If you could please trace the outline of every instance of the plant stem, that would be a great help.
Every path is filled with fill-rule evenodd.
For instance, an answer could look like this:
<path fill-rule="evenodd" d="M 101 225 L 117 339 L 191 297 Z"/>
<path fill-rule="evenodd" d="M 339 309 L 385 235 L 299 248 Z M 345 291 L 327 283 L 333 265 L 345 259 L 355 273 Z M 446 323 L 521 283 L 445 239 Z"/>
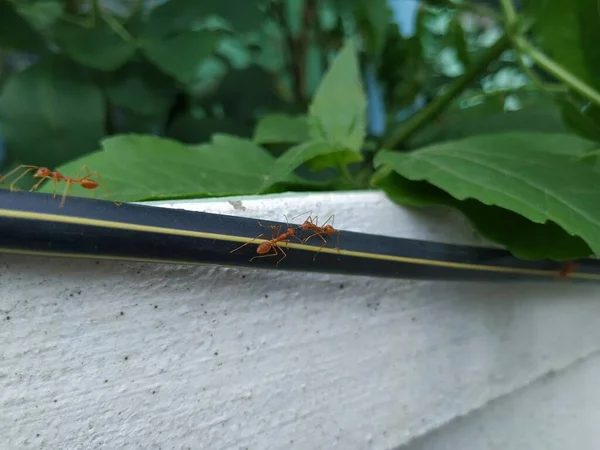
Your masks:
<path fill-rule="evenodd" d="M 513 0 L 500 0 L 503 10 L 507 27 L 511 36 L 514 45 L 518 51 L 528 56 L 540 67 L 557 78 L 570 88 L 600 106 L 600 94 L 599 92 L 543 53 L 528 42 L 521 32 L 516 31 L 516 27 L 518 20 L 512 1 Z"/>
<path fill-rule="evenodd" d="M 436 98 L 404 123 L 400 124 L 383 142 L 383 148 L 392 149 L 403 143 L 417 131 L 425 125 L 439 116 L 447 106 L 483 72 L 486 70 L 489 64 L 497 60 L 504 51 L 510 48 L 511 43 L 507 34 L 503 34 L 487 51 L 481 58 L 473 63 L 464 74 L 452 83 L 444 94 Z"/>
<path fill-rule="evenodd" d="M 508 29 L 509 29 L 515 24 L 517 20 L 517 16 L 516 11 L 512 2 L 512 0 L 501 0 L 501 4 L 503 11 L 506 24 Z"/>
<path fill-rule="evenodd" d="M 521 52 L 529 56 L 537 65 L 551 74 L 575 91 L 582 95 L 600 107 L 600 93 L 592 87 L 571 73 L 570 71 L 554 61 L 529 43 L 525 38 L 519 36 L 514 38 L 515 44 Z"/>

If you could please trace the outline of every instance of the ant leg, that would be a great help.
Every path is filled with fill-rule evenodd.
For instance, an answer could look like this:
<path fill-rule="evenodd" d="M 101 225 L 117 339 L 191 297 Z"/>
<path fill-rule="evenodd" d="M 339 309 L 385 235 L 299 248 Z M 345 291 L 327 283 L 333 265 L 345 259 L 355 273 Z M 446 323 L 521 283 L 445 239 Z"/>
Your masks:
<path fill-rule="evenodd" d="M 316 259 L 316 257 L 325 246 L 326 248 L 327 243 L 324 239 L 325 243 L 319 248 L 319 251 L 318 249 L 316 253 L 315 251 L 315 254 L 313 258 L 313 261 L 317 260 Z"/>
<path fill-rule="evenodd" d="M 0 183 L 2 183 L 5 179 L 9 177 L 14 173 L 25 168 L 29 169 L 28 170 L 24 172 L 27 173 L 32 170 L 40 168 L 37 166 L 24 165 L 20 165 L 15 168 L 9 172 L 7 174 L 0 177 Z"/>
<path fill-rule="evenodd" d="M 261 258 L 276 256 L 278 256 L 277 248 L 278 246 L 277 244 L 273 244 L 271 248 L 271 250 L 274 252 L 261 255 L 257 255 L 250 259 L 250 261 L 253 261 L 254 259 Z"/>
<path fill-rule="evenodd" d="M 236 248 L 229 252 L 232 253 L 240 249 L 245 246 L 250 244 L 261 237 L 264 237 L 264 234 L 261 234 L 257 236 L 250 241 Z"/>
<path fill-rule="evenodd" d="M 73 188 L 72 187 L 72 183 L 68 182 L 66 182 L 65 189 L 64 189 L 60 204 L 59 203 L 59 208 L 62 208 L 64 205 L 66 198 L 67 194 L 69 191 L 69 187 Z"/>
<path fill-rule="evenodd" d="M 323 228 L 329 221 L 330 220 L 331 220 L 331 224 L 332 228 L 334 224 L 334 219 L 335 215 L 333 214 L 331 214 L 331 215 L 322 225 Z"/>
<path fill-rule="evenodd" d="M 296 239 L 302 244 L 305 242 L 302 239 L 295 235 L 294 235 L 289 236 Z"/>
<path fill-rule="evenodd" d="M 79 179 L 82 172 L 85 171 L 86 175 L 85 174 L 84 178 L 88 178 L 89 177 L 91 173 L 88 168 L 86 164 L 84 164 L 79 170 L 75 176 L 74 178 L 77 179 Z"/>
<path fill-rule="evenodd" d="M 17 189 L 13 186 L 20 180 L 31 171 L 36 169 L 35 167 L 31 167 L 29 168 L 28 168 L 20 175 L 10 184 L 10 190 L 12 191 L 16 191 Z M 8 173 L 7 176 L 12 173 L 15 171 L 13 171 Z"/>
<path fill-rule="evenodd" d="M 325 246 L 327 242 L 325 239 L 322 234 L 324 233 L 320 232 L 316 231 L 318 232 L 314 232 L 314 233 L 303 240 L 303 243 L 305 243 L 311 238 L 315 236 L 318 236 L 324 243 Z"/>
<path fill-rule="evenodd" d="M 42 183 L 52 177 L 44 177 L 34 185 L 30 190 L 30 192 L 32 192 L 36 190 Z"/>
<path fill-rule="evenodd" d="M 281 260 L 282 261 L 287 257 L 287 253 L 284 251 L 282 247 L 279 247 L 280 250 L 284 256 L 279 260 L 277 261 L 276 266 L 277 268 L 279 264 L 280 262 L 281 264 Z"/>
<path fill-rule="evenodd" d="M 307 211 L 299 214 L 293 217 L 292 216 L 292 220 L 296 219 L 298 217 L 303 216 L 307 214 L 310 214 L 309 217 L 310 218 L 312 214 L 313 211 L 311 210 L 309 211 Z"/>
<path fill-rule="evenodd" d="M 321 250 L 327 245 L 327 240 L 323 237 L 321 233 L 318 233 L 316 232 L 304 240 L 305 243 L 306 241 L 314 236 L 319 236 L 322 240 L 325 243 L 318 249 L 313 258 L 313 261 L 316 260 L 316 257 Z"/>
<path fill-rule="evenodd" d="M 272 248 L 274 252 L 266 255 L 261 255 L 253 257 L 250 261 L 254 260 L 255 259 L 263 257 L 267 257 L 278 256 L 278 252 L 277 248 L 284 255 L 282 258 L 277 261 L 276 266 L 277 267 L 281 261 L 287 257 L 287 254 L 279 244 L 275 244 Z"/>
<path fill-rule="evenodd" d="M 84 165 L 80 171 L 84 169 L 88 172 L 87 173 L 82 179 L 88 179 L 93 176 L 97 178 L 100 185 L 106 193 L 106 198 L 110 198 L 112 195 L 110 191 L 107 187 L 100 173 L 96 172 L 97 171 L 90 172 L 86 165 Z M 113 201 L 114 205 L 120 206 L 124 203 L 120 202 Z M 78 174 L 79 176 L 79 171 Z"/>
<path fill-rule="evenodd" d="M 304 239 L 302 242 L 303 243 L 307 242 L 309 239 L 315 236 L 319 236 L 323 241 L 326 244 L 327 241 L 325 239 L 322 235 L 322 233 L 316 232 L 315 233 Z"/>
<path fill-rule="evenodd" d="M 277 226 L 273 225 L 264 225 L 260 222 L 258 222 L 259 226 L 263 227 L 264 228 L 268 228 L 272 230 L 272 239 L 281 234 L 281 230 L 282 226 L 281 225 Z"/>

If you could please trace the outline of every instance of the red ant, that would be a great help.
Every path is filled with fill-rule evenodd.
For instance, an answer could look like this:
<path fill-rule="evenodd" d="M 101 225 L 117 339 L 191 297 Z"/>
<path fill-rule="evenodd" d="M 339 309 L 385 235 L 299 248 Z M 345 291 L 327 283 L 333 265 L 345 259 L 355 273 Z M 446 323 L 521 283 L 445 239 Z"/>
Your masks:
<path fill-rule="evenodd" d="M 311 231 L 314 233 L 301 242 L 306 243 L 311 237 L 318 236 L 322 239 L 324 243 L 315 254 L 313 260 L 315 260 L 318 253 L 326 246 L 327 242 L 323 235 L 332 236 L 337 233 L 336 249 L 337 249 L 339 253 L 339 241 L 340 231 L 335 229 L 333 226 L 334 215 L 332 214 L 322 226 L 317 226 L 318 220 L 318 216 L 313 217 L 309 215 L 309 216 L 302 224 L 297 227 L 298 230 L 306 230 Z M 328 220 L 332 220 L 332 224 L 326 224 L 330 221 Z"/>
<path fill-rule="evenodd" d="M 291 238 L 296 238 L 300 243 L 304 242 L 296 236 L 296 229 L 289 225 L 284 233 L 280 233 L 282 226 L 267 225 L 263 225 L 259 222 L 257 223 L 262 227 L 271 228 L 272 232 L 272 238 L 259 244 L 256 251 L 257 255 L 250 259 L 251 261 L 257 258 L 275 256 L 279 255 L 277 248 L 284 255 L 276 264 L 276 268 L 280 262 L 288 256 L 281 246 L 281 242 L 289 243 Z M 249 244 L 265 235 L 261 234 L 250 241 L 232 250 L 230 253 L 234 252 Z"/>
<path fill-rule="evenodd" d="M 15 184 L 22 178 L 31 171 L 36 170 L 32 177 L 41 179 L 29 191 L 34 191 L 46 180 L 52 180 L 53 184 L 53 198 L 56 198 L 56 193 L 57 183 L 64 181 L 66 184 L 63 193 L 59 208 L 63 207 L 68 192 L 72 192 L 73 184 L 80 184 L 84 189 L 93 190 L 101 186 L 105 191 L 108 197 L 110 193 L 102 178 L 98 172 L 90 172 L 86 165 L 82 166 L 74 178 L 69 177 L 64 175 L 58 171 L 52 171 L 45 167 L 25 165 L 20 165 L 5 175 L 0 178 L 0 183 L 14 173 L 22 169 L 27 169 L 10 184 L 10 191 L 16 191 Z M 80 174 L 85 171 L 86 175 L 80 179 Z M 91 177 L 97 177 L 98 181 L 91 179 Z M 118 205 L 122 203 L 113 202 Z"/>
<path fill-rule="evenodd" d="M 572 261 L 566 261 L 563 265 L 563 266 L 559 273 L 559 277 L 561 278 L 565 278 L 569 277 L 570 274 L 575 272 L 577 269 L 577 265 Z"/>

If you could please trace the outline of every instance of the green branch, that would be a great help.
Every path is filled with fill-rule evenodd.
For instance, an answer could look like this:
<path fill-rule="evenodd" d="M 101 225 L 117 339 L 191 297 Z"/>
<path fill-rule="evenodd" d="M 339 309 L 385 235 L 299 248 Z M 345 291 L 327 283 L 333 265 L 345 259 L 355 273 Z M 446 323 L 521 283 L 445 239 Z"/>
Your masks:
<path fill-rule="evenodd" d="M 504 15 L 505 21 L 507 25 L 507 29 L 514 25 L 517 21 L 517 14 L 513 4 L 511 0 L 501 0 L 501 4 Z"/>
<path fill-rule="evenodd" d="M 569 70 L 560 65 L 530 44 L 525 38 L 519 36 L 514 39 L 518 50 L 530 57 L 537 65 L 561 81 L 573 90 L 577 92 L 596 104 L 600 107 L 600 93 L 595 89 L 570 72 Z"/>
<path fill-rule="evenodd" d="M 533 60 L 535 64 L 558 79 L 570 88 L 594 103 L 600 107 L 600 93 L 595 89 L 566 69 L 529 43 L 524 36 L 525 29 L 518 30 L 519 20 L 513 5 L 512 0 L 501 0 L 501 3 L 504 15 L 507 29 L 515 47 L 519 52 L 528 56 Z"/>
<path fill-rule="evenodd" d="M 507 34 L 503 34 L 487 51 L 481 58 L 473 62 L 473 63 L 462 76 L 455 80 L 448 88 L 444 94 L 439 96 L 405 122 L 399 125 L 385 140 L 382 147 L 388 149 L 392 149 L 403 143 L 417 131 L 440 115 L 447 106 L 476 79 L 486 70 L 489 64 L 497 60 L 504 51 L 510 48 L 511 42 Z"/>

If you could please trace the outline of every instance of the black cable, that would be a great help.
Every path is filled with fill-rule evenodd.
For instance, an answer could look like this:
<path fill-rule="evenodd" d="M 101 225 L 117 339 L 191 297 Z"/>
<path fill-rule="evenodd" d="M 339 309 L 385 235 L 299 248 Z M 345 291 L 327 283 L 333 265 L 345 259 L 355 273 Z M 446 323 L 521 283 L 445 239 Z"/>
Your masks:
<path fill-rule="evenodd" d="M 250 260 L 256 253 L 257 247 L 264 239 L 258 240 L 231 254 L 233 249 L 263 233 L 270 239 L 272 230 L 261 228 L 255 219 L 132 204 L 116 205 L 112 202 L 72 197 L 67 198 L 64 208 L 58 208 L 60 199 L 47 194 L 0 190 L 0 252 L 54 256 L 193 264 L 216 264 L 257 268 L 397 278 L 479 281 L 505 281 L 558 280 L 563 264 L 555 261 L 527 261 L 516 258 L 504 250 L 448 244 L 343 231 L 339 235 L 339 251 L 335 248 L 337 236 L 327 237 L 328 245 L 313 258 L 323 242 L 317 235 L 303 245 L 295 240 L 281 245 L 288 256 L 276 265 L 282 254 L 278 246 L 279 256 Z M 568 276 L 576 280 L 600 281 L 600 262 L 595 260 L 577 261 L 578 269 Z M 282 233 L 288 224 L 261 220 L 261 224 L 282 226 Z M 309 237 L 308 231 L 297 231 L 300 238 Z"/>

